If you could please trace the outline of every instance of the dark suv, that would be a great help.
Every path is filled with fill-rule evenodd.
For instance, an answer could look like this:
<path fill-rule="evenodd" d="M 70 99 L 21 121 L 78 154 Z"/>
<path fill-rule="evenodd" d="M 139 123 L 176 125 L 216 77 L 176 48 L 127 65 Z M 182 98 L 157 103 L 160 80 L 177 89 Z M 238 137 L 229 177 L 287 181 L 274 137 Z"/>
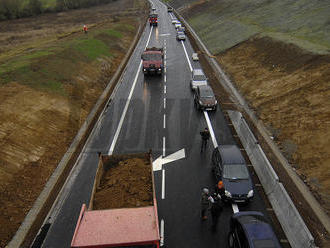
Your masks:
<path fill-rule="evenodd" d="M 224 200 L 231 201 L 237 203 L 248 203 L 254 194 L 252 181 L 244 159 L 241 153 L 239 148 L 235 145 L 223 145 L 215 148 L 212 155 L 212 162 L 213 166 L 212 169 L 217 181 L 222 181 L 225 191 Z"/>
<path fill-rule="evenodd" d="M 230 224 L 230 231 L 228 235 L 228 243 L 230 248 L 281 248 L 280 244 L 272 228 L 268 223 L 262 213 L 254 211 L 247 211 L 245 212 L 240 212 L 236 213 L 231 217 Z"/>
<path fill-rule="evenodd" d="M 194 100 L 196 105 L 199 110 L 216 110 L 217 106 L 217 101 L 213 92 L 212 88 L 208 85 L 200 85 L 202 86 L 198 86 L 194 92 Z"/>

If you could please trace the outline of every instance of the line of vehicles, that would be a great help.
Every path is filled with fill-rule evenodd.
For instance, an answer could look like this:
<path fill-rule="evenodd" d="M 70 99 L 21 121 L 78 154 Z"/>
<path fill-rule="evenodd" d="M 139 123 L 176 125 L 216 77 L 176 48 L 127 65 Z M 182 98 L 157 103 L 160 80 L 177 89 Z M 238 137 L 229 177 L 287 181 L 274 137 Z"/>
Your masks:
<path fill-rule="evenodd" d="M 155 192 L 151 153 L 112 155 L 99 155 L 98 167 L 88 208 L 83 203 L 71 244 L 71 248 L 94 248 L 109 247 L 122 248 L 126 247 L 145 248 L 160 248 L 160 239 L 156 197 Z M 118 208 L 108 207 L 101 209 L 97 208 L 96 198 L 102 203 L 110 200 L 105 197 L 96 197 L 101 188 L 100 183 L 105 184 L 105 189 L 110 189 L 117 181 L 110 178 L 108 172 L 117 167 L 127 166 L 127 159 L 140 159 L 144 161 L 149 174 L 149 183 L 151 187 L 150 192 L 142 192 L 141 195 L 149 195 L 150 203 L 144 206 L 137 205 L 128 208 L 123 205 Z M 214 149 L 212 156 L 212 171 L 217 182 L 221 182 L 224 188 L 223 201 L 233 203 L 248 204 L 254 196 L 253 183 L 244 158 L 239 148 L 235 145 L 223 145 Z M 276 237 L 272 228 L 262 213 L 254 211 L 246 211 L 233 214 L 230 220 L 230 230 L 228 234 L 228 245 L 232 248 L 281 248 L 280 244 Z M 194 94 L 194 101 L 197 108 L 201 110 L 216 110 L 217 102 L 213 92 L 202 69 L 193 69 L 190 83 L 190 87 Z M 162 75 L 164 68 L 164 53 L 163 48 L 152 47 L 145 49 L 141 56 L 143 63 L 142 71 L 146 75 Z M 149 18 L 150 25 L 159 25 L 154 13 Z M 120 194 L 130 191 L 126 185 L 119 185 L 123 190 Z M 192 53 L 192 61 L 198 61 L 198 54 Z M 130 177 L 136 177 L 137 182 L 141 178 L 132 173 Z M 169 7 L 167 11 L 172 13 L 173 9 Z"/>

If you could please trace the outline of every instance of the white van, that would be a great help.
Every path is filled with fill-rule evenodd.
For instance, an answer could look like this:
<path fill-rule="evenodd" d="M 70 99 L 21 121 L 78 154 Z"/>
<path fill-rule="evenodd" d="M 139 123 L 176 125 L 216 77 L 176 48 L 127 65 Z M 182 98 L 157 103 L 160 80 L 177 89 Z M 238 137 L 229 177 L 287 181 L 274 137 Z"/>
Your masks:
<path fill-rule="evenodd" d="M 192 71 L 192 75 L 190 85 L 192 90 L 194 91 L 198 86 L 207 85 L 208 85 L 207 78 L 204 73 L 202 69 L 195 69 Z"/>

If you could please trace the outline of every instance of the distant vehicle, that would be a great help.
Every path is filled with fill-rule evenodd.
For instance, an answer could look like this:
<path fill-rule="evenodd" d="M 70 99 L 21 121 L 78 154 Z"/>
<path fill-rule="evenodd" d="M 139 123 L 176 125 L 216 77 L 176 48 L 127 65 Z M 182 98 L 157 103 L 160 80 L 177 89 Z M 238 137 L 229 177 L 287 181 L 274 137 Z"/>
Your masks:
<path fill-rule="evenodd" d="M 192 72 L 192 74 L 190 84 L 192 90 L 194 91 L 198 86 L 207 85 L 208 85 L 207 78 L 204 74 L 203 70 L 201 69 L 194 69 Z"/>
<path fill-rule="evenodd" d="M 178 23 L 175 23 L 175 28 L 177 29 L 182 27 L 180 22 L 176 22 Z"/>
<path fill-rule="evenodd" d="M 157 10 L 156 9 L 153 5 L 152 10 L 153 11 Z"/>
<path fill-rule="evenodd" d="M 146 74 L 152 74 L 161 75 L 163 72 L 163 48 L 159 48 L 153 47 L 151 48 L 146 48 L 146 50 L 142 53 L 141 58 L 143 61 L 143 73 Z"/>
<path fill-rule="evenodd" d="M 233 202 L 238 203 L 247 203 L 253 198 L 254 194 L 252 181 L 244 158 L 239 148 L 235 145 L 223 145 L 215 148 L 212 155 L 213 172 L 217 181 L 222 181 L 224 186 L 225 192 L 224 200 Z"/>
<path fill-rule="evenodd" d="M 149 22 L 150 26 L 158 26 L 158 15 L 153 13 L 154 14 L 150 14 L 149 17 Z"/>
<path fill-rule="evenodd" d="M 198 54 L 196 53 L 192 53 L 192 60 L 194 61 L 198 61 L 199 59 Z"/>
<path fill-rule="evenodd" d="M 167 11 L 169 12 L 173 12 L 173 8 L 169 6 L 168 5 Z"/>
<path fill-rule="evenodd" d="M 173 19 L 172 22 L 172 24 L 180 23 L 177 19 Z"/>
<path fill-rule="evenodd" d="M 151 157 L 149 153 L 139 153 L 137 154 L 105 155 L 100 155 L 98 166 L 88 207 L 83 203 L 71 243 L 71 248 L 104 247 L 159 247 L 160 241 L 158 217 Z M 121 169 L 131 163 L 134 164 L 136 160 L 140 161 L 141 165 L 145 170 L 139 170 L 143 173 L 141 181 L 141 175 L 134 174 L 126 175 L 142 184 L 140 195 L 133 192 L 127 188 L 127 180 L 119 180 L 113 175 L 111 170 L 115 169 Z M 124 200 L 114 202 L 111 197 L 118 194 L 124 199 L 134 200 L 132 202 Z M 130 188 L 135 189 L 133 184 Z M 118 186 L 114 187 L 114 182 Z"/>
<path fill-rule="evenodd" d="M 234 214 L 231 218 L 230 223 L 230 231 L 228 235 L 228 244 L 230 248 L 282 248 L 270 224 L 269 225 L 264 216 L 261 212 L 251 211 L 247 211 L 245 212 L 238 212 Z"/>
<path fill-rule="evenodd" d="M 186 34 L 185 36 L 184 32 L 177 32 L 177 33 L 176 37 L 178 41 L 185 40 L 186 40 Z"/>
<path fill-rule="evenodd" d="M 194 92 L 194 100 L 196 105 L 199 110 L 204 110 L 208 111 L 209 110 L 214 110 L 214 112 L 217 108 L 217 101 L 215 98 L 212 88 L 208 85 L 204 85 L 202 86 L 198 86 L 196 90 Z"/>

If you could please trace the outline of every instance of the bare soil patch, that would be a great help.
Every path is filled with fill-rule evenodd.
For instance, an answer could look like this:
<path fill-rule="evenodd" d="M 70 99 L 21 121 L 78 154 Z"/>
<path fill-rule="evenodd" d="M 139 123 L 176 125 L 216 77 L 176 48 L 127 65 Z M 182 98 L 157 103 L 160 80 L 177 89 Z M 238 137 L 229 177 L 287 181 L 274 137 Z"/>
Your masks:
<path fill-rule="evenodd" d="M 113 166 L 103 174 L 100 184 L 96 191 L 93 204 L 93 208 L 99 210 L 103 209 L 120 208 L 141 207 L 153 205 L 153 192 L 152 187 L 151 166 L 148 159 L 132 158 L 120 162 Z"/>
<path fill-rule="evenodd" d="M 4 247 L 11 239 L 69 146 L 77 132 L 120 63 L 133 39 L 140 19 L 144 15 L 142 1 L 121 0 L 107 5 L 55 14 L 46 14 L 39 17 L 2 22 L 0 26 L 0 61 L 5 62 L 10 59 L 25 55 L 41 47 L 52 47 L 59 42 L 74 39 L 83 35 L 81 29 L 83 24 L 88 24 L 90 33 L 96 32 L 100 29 L 110 29 L 115 25 L 123 25 L 122 36 L 115 37 L 110 41 L 111 58 L 104 58 L 89 62 L 83 61 L 75 66 L 65 66 L 55 63 L 58 59 L 66 56 L 70 57 L 70 49 L 66 53 L 50 55 L 48 59 L 42 58 L 31 64 L 30 68 L 33 73 L 45 68 L 49 69 L 48 73 L 54 73 L 62 68 L 60 75 L 73 75 L 58 79 L 62 85 L 62 93 L 42 89 L 26 83 L 24 79 L 29 79 L 23 71 L 21 80 L 5 82 L 0 74 L 0 219 L 0 247 Z M 130 30 L 124 28 L 129 26 L 134 28 Z"/>

